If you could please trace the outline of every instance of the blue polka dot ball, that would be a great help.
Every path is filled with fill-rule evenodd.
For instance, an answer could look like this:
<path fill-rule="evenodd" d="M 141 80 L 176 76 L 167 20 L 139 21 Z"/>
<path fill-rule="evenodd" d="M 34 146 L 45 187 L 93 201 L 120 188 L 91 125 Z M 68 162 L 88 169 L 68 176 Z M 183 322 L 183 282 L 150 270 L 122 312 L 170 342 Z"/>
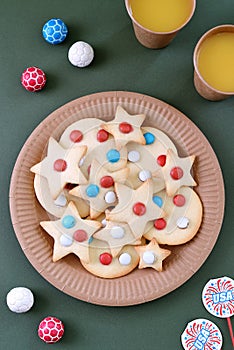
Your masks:
<path fill-rule="evenodd" d="M 68 33 L 68 31 L 67 27 L 64 22 L 60 19 L 56 18 L 53 18 L 46 22 L 43 27 L 42 32 L 44 39 L 49 43 L 53 45 L 56 45 L 62 43 L 65 39 Z"/>

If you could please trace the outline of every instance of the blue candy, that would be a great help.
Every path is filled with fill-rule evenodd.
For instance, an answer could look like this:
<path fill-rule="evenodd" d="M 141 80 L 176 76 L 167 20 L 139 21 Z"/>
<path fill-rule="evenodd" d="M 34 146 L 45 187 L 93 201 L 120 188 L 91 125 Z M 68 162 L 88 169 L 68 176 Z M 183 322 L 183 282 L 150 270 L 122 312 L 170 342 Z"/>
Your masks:
<path fill-rule="evenodd" d="M 46 22 L 43 27 L 42 32 L 44 39 L 49 43 L 54 45 L 62 43 L 65 39 L 68 33 L 68 31 L 67 27 L 64 22 L 60 19 L 56 18 L 53 18 Z"/>
<path fill-rule="evenodd" d="M 154 196 L 153 197 L 153 202 L 161 208 L 163 204 L 163 201 L 161 197 L 156 195 Z"/>
<path fill-rule="evenodd" d="M 116 149 L 112 149 L 108 151 L 106 155 L 106 157 L 108 161 L 108 162 L 113 163 L 115 163 L 119 161 L 120 159 L 120 155 L 119 151 L 116 150 Z"/>
<path fill-rule="evenodd" d="M 63 217 L 62 222 L 63 227 L 67 228 L 68 229 L 69 229 L 75 226 L 76 222 L 75 218 L 71 215 L 67 215 Z"/>
<path fill-rule="evenodd" d="M 144 136 L 146 143 L 146 145 L 150 145 L 150 144 L 154 143 L 155 139 L 155 137 L 152 133 L 148 132 L 147 132 L 142 136 Z"/>
<path fill-rule="evenodd" d="M 98 186 L 94 184 L 90 184 L 86 189 L 86 193 L 88 197 L 95 197 L 97 196 L 99 192 L 99 188 Z"/>

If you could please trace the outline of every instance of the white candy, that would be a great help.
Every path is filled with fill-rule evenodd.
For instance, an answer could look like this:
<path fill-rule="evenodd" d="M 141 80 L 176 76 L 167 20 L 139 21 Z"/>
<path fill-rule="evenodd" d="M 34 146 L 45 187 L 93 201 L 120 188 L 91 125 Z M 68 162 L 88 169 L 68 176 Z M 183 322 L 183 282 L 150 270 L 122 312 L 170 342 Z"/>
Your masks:
<path fill-rule="evenodd" d="M 22 313 L 26 312 L 30 310 L 34 303 L 34 298 L 33 294 L 30 289 L 23 287 L 18 287 L 11 289 L 9 293 L 7 294 L 6 301 L 9 308 L 12 312 L 18 313 Z"/>
<path fill-rule="evenodd" d="M 152 175 L 150 171 L 148 170 L 143 170 L 141 171 L 140 171 L 138 175 L 139 179 L 143 182 L 152 177 Z"/>
<path fill-rule="evenodd" d="M 137 151 L 133 151 L 135 150 L 128 152 L 128 159 L 129 161 L 134 163 L 140 160 L 140 153 Z"/>
<path fill-rule="evenodd" d="M 124 237 L 125 233 L 125 231 L 123 227 L 119 226 L 113 226 L 110 231 L 111 236 L 116 239 L 120 239 Z"/>
<path fill-rule="evenodd" d="M 65 207 L 67 204 L 67 200 L 64 194 L 60 194 L 54 202 L 55 205 L 61 207 Z"/>
<path fill-rule="evenodd" d="M 115 202 L 116 200 L 116 196 L 115 192 L 111 191 L 108 191 L 105 195 L 105 199 L 106 203 L 111 204 Z"/>
<path fill-rule="evenodd" d="M 155 261 L 155 256 L 153 252 L 151 251 L 147 251 L 143 253 L 143 257 L 142 257 L 144 262 L 147 264 L 148 264 L 152 265 Z"/>
<path fill-rule="evenodd" d="M 125 265 L 126 266 L 130 264 L 132 259 L 130 254 L 126 253 L 122 253 L 119 257 L 119 261 L 121 265 Z"/>
<path fill-rule="evenodd" d="M 62 234 L 60 238 L 60 244 L 65 247 L 72 245 L 73 241 L 73 238 L 68 235 L 64 234 Z"/>
<path fill-rule="evenodd" d="M 94 51 L 92 47 L 87 43 L 82 41 L 78 41 L 71 46 L 68 52 L 68 58 L 71 64 L 78 67 L 82 68 L 88 66 L 92 61 L 94 57 Z"/>
<path fill-rule="evenodd" d="M 101 223 L 104 228 L 107 224 L 107 221 L 106 218 L 102 220 Z"/>
<path fill-rule="evenodd" d="M 179 217 L 177 220 L 177 227 L 181 229 L 184 229 L 188 227 L 189 223 L 189 219 L 186 217 Z"/>

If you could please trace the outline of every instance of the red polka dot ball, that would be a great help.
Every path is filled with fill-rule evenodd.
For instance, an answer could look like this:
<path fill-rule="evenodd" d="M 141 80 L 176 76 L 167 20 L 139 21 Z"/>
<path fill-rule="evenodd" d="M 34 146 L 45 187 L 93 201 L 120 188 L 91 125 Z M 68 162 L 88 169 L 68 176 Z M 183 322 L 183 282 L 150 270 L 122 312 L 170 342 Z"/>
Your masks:
<path fill-rule="evenodd" d="M 38 334 L 39 338 L 45 342 L 50 344 L 58 342 L 62 337 L 64 333 L 64 326 L 62 322 L 58 319 L 57 318 L 52 316 L 48 316 L 41 321 L 38 328 Z"/>
<path fill-rule="evenodd" d="M 23 71 L 21 78 L 21 82 L 24 88 L 29 91 L 33 92 L 40 91 L 45 86 L 46 82 L 46 76 L 44 72 L 40 69 L 37 67 L 29 67 Z"/>

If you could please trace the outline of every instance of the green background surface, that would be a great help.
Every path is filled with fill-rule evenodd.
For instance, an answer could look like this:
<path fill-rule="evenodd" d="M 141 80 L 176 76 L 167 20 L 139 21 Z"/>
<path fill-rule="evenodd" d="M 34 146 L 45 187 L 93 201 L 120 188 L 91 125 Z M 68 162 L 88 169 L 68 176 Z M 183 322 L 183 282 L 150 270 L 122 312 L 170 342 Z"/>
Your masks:
<path fill-rule="evenodd" d="M 24 0 L 0 0 L 0 141 L 1 168 L 0 173 L 1 194 L 0 215 L 0 349 L 25 349 L 43 349 L 51 345 L 44 344 L 37 336 L 37 327 L 41 319 L 48 315 L 54 315 L 63 320 L 66 328 L 62 342 L 52 345 L 53 349 L 149 349 L 172 350 L 181 349 L 180 336 L 188 322 L 196 318 L 206 318 L 216 323 L 222 331 L 224 339 L 223 350 L 231 350 L 231 344 L 226 320 L 215 318 L 204 309 L 201 300 L 201 292 L 208 279 L 226 275 L 233 278 L 234 217 L 233 213 L 234 183 L 234 97 L 221 102 L 211 102 L 204 99 L 196 92 L 193 83 L 193 51 L 196 43 L 203 33 L 214 26 L 222 24 L 234 24 L 234 0 L 198 0 L 195 13 L 190 23 L 182 30 L 168 47 L 160 50 L 146 49 L 136 41 L 123 0 L 52 0 L 48 1 Z M 211 254 L 196 274 L 178 289 L 159 299 L 141 305 L 126 307 L 107 307 L 89 304 L 66 295 L 44 280 L 30 264 L 21 249 L 14 232 L 11 222 L 8 203 L 8 196 L 11 173 L 18 154 L 25 141 L 37 125 L 51 112 L 69 101 L 88 94 L 112 90 L 123 90 L 143 93 L 165 101 L 183 112 L 200 128 L 211 144 L 219 160 L 225 183 L 226 199 L 225 216 L 219 238 Z M 25 286 L 31 289 L 35 296 L 35 305 L 28 313 L 22 314 L 11 313 L 5 302 L 7 292 L 15 286 Z M 95 50 L 95 59 L 89 67 L 82 69 L 75 68 L 67 61 L 67 53 L 71 44 L 80 39 L 91 44 Z M 61 17 L 69 28 L 69 36 L 65 42 L 58 46 L 52 46 L 45 42 L 41 34 L 42 25 L 49 19 L 55 17 Z M 27 66 L 38 66 L 46 72 L 48 81 L 45 89 L 38 93 L 30 93 L 23 89 L 20 83 L 21 73 Z"/>

